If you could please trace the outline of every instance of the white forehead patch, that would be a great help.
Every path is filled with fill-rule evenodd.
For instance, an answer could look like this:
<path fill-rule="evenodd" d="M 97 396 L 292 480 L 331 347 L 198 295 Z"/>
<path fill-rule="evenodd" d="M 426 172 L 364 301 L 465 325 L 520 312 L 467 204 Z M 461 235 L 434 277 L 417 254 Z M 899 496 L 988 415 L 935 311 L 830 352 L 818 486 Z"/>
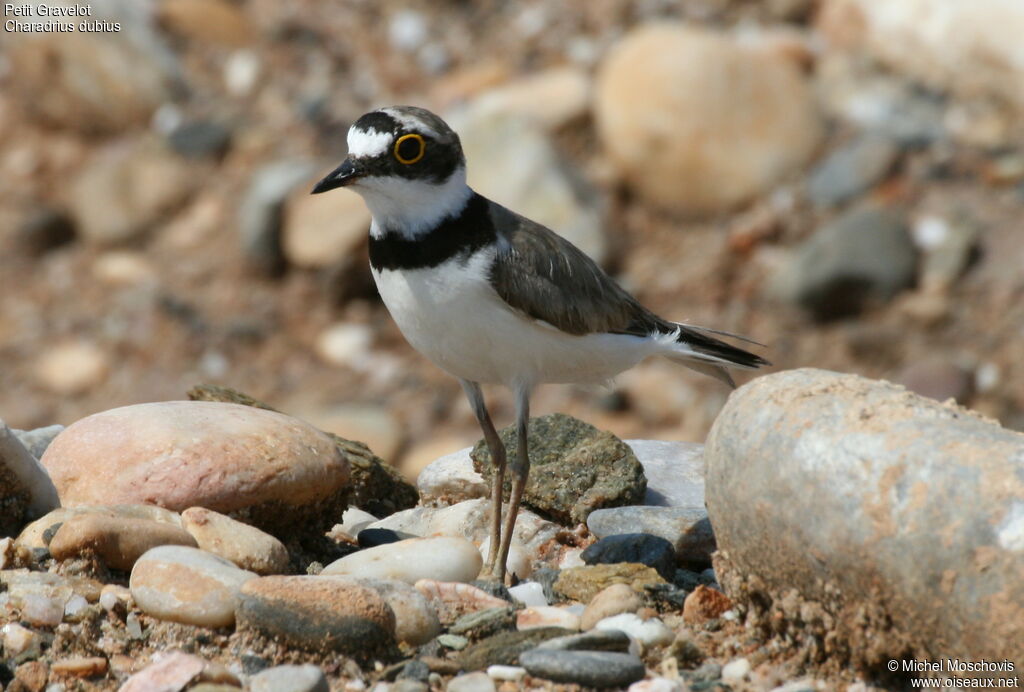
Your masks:
<path fill-rule="evenodd" d="M 392 134 L 387 132 L 379 132 L 374 129 L 364 130 L 352 126 L 349 131 L 347 137 L 349 156 L 354 158 L 375 157 L 389 150 L 394 138 Z"/>
<path fill-rule="evenodd" d="M 390 116 L 402 125 L 407 130 L 415 132 L 419 132 L 435 138 L 438 137 L 438 133 L 419 119 L 398 109 L 392 108 L 384 108 L 380 110 Z"/>

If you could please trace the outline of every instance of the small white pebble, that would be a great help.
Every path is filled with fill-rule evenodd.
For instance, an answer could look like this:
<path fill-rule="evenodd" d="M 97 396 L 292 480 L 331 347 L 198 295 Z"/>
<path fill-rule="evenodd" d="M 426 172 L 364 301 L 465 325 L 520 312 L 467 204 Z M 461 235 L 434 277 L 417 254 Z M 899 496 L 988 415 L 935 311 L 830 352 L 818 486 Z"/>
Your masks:
<path fill-rule="evenodd" d="M 74 616 L 83 610 L 88 607 L 88 601 L 83 597 L 77 594 L 73 594 L 64 605 L 64 612 L 65 616 Z"/>
<path fill-rule="evenodd" d="M 734 684 L 744 680 L 751 670 L 751 663 L 745 658 L 740 658 L 730 662 L 723 667 L 721 673 L 722 681 L 727 684 Z"/>
<path fill-rule="evenodd" d="M 528 607 L 534 607 L 547 606 L 548 602 L 543 592 L 543 587 L 540 583 L 531 581 L 522 583 L 509 589 L 510 594 L 516 599 Z"/>
<path fill-rule="evenodd" d="M 361 679 L 355 679 L 346 683 L 344 688 L 345 692 L 363 692 L 367 687 L 366 683 Z"/>
<path fill-rule="evenodd" d="M 7 623 L 0 630 L 3 636 L 2 640 L 4 653 L 8 658 L 13 658 L 31 649 L 38 649 L 41 644 L 41 638 L 37 633 L 16 623 Z"/>
<path fill-rule="evenodd" d="M 980 365 L 975 372 L 975 386 L 978 392 L 988 392 L 994 389 L 999 382 L 1000 376 L 999 368 L 995 363 L 987 362 Z"/>
<path fill-rule="evenodd" d="M 632 684 L 628 689 L 628 692 L 682 692 L 683 688 L 682 684 L 678 681 L 663 677 L 657 677 L 645 680 L 642 680 Z"/>
<path fill-rule="evenodd" d="M 600 620 L 593 629 L 602 630 L 619 630 L 646 646 L 655 646 L 669 644 L 674 640 L 674 632 L 658 618 L 652 618 L 645 621 L 633 613 L 623 613 Z"/>
<path fill-rule="evenodd" d="M 404 51 L 413 51 L 422 45 L 428 36 L 429 31 L 426 20 L 422 14 L 414 10 L 402 10 L 393 15 L 388 28 L 389 40 L 393 48 Z"/>
<path fill-rule="evenodd" d="M 236 96 L 242 96 L 250 92 L 257 82 L 261 68 L 259 57 L 251 50 L 239 50 L 230 55 L 224 65 L 224 82 L 229 92 Z"/>
<path fill-rule="evenodd" d="M 935 216 L 926 216 L 917 220 L 911 227 L 911 236 L 915 244 L 921 249 L 926 251 L 935 249 L 943 244 L 950 232 L 949 225 L 946 220 Z"/>
<path fill-rule="evenodd" d="M 525 675 L 527 671 L 523 668 L 518 666 L 498 665 L 492 665 L 487 668 L 487 674 L 491 679 L 501 681 L 508 681 L 519 682 Z"/>

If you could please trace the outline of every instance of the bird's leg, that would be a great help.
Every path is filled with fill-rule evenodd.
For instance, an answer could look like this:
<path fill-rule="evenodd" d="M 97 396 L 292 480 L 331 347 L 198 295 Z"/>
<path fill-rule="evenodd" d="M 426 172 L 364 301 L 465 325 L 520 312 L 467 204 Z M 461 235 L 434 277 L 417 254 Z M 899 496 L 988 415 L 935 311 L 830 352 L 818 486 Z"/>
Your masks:
<path fill-rule="evenodd" d="M 505 569 L 512 540 L 520 504 L 530 469 L 530 463 L 528 445 L 528 433 L 530 388 L 525 386 L 516 386 L 515 391 L 517 402 L 517 456 L 512 462 L 513 473 L 510 500 L 502 537 L 501 550 L 498 557 L 499 563 L 499 579 L 504 581 Z"/>
<path fill-rule="evenodd" d="M 478 383 L 467 380 L 459 380 L 462 386 L 477 418 L 481 428 L 494 465 L 491 490 L 492 510 L 489 550 L 484 570 L 485 574 L 494 575 L 501 542 L 501 515 L 503 496 L 503 487 L 506 464 L 506 450 L 494 426 L 486 407 L 482 391 Z M 500 571 L 503 579 L 504 566 Z"/>

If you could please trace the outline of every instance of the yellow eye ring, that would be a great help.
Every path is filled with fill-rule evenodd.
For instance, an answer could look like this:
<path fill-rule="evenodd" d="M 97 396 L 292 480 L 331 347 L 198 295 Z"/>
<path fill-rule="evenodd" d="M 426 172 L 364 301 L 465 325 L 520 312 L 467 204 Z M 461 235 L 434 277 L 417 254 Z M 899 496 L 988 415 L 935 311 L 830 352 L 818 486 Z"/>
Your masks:
<path fill-rule="evenodd" d="M 401 164 L 410 165 L 417 163 L 424 157 L 426 145 L 423 136 L 419 134 L 413 133 L 400 136 L 395 143 L 393 151 L 394 156 Z M 405 157 L 400 151 L 403 143 L 412 140 L 419 143 L 418 151 L 414 157 Z"/>

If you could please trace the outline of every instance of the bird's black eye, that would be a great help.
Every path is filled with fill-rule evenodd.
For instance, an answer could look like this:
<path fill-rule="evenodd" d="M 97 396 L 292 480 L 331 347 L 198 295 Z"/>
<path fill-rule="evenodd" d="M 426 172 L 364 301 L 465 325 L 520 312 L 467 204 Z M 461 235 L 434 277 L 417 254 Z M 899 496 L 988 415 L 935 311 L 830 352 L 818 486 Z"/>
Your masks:
<path fill-rule="evenodd" d="M 394 147 L 394 156 L 402 164 L 409 165 L 417 163 L 424 157 L 426 145 L 422 135 L 413 133 L 404 135 L 398 138 Z"/>

